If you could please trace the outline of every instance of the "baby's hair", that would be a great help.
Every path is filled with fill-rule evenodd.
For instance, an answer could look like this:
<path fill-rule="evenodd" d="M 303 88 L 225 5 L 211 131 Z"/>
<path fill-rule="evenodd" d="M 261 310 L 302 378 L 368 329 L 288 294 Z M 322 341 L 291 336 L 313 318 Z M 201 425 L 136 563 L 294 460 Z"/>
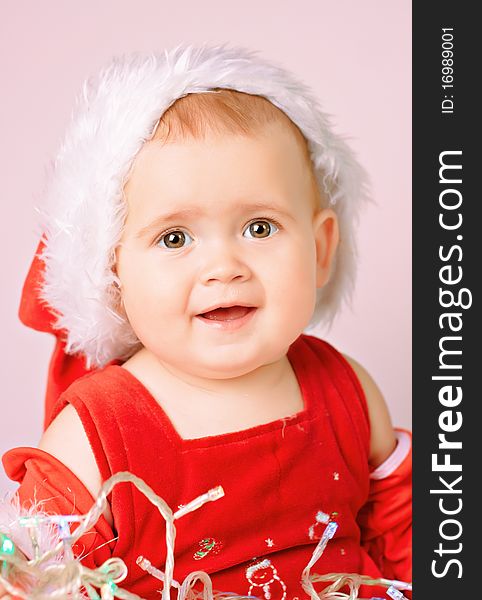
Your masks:
<path fill-rule="evenodd" d="M 38 294 L 53 315 L 52 326 L 64 332 L 66 353 L 85 355 L 87 367 L 101 367 L 115 359 L 128 359 L 141 345 L 126 318 L 117 311 L 120 295 L 115 267 L 116 251 L 120 241 L 127 212 L 124 188 L 137 155 L 147 141 L 151 141 L 161 121 L 160 135 L 196 134 L 206 126 L 254 133 L 260 121 L 282 119 L 290 126 L 310 158 L 318 195 L 336 212 L 340 231 L 340 241 L 329 282 L 317 292 L 316 307 L 308 330 L 320 323 L 330 325 L 343 300 L 349 301 L 354 285 L 356 260 L 355 228 L 361 204 L 369 199 L 365 172 L 341 137 L 333 133 L 328 117 L 321 110 L 312 91 L 283 68 L 255 56 L 255 52 L 225 45 L 195 47 L 184 44 L 159 54 L 132 54 L 116 58 L 94 78 L 86 81 L 78 98 L 72 121 L 54 163 L 54 169 L 43 206 L 39 209 L 43 248 L 38 257 L 44 262 L 43 280 Z"/>
<path fill-rule="evenodd" d="M 196 139 L 204 139 L 209 133 L 226 134 L 240 134 L 249 135 L 266 125 L 273 122 L 282 120 L 296 127 L 283 113 L 265 98 L 259 96 L 233 90 L 217 88 L 207 92 L 196 94 L 189 94 L 175 101 L 162 115 L 156 128 L 153 133 L 153 139 L 157 136 L 166 141 L 176 141 L 190 136 Z"/>
<path fill-rule="evenodd" d="M 326 206 L 327 201 L 321 202 L 321 196 L 311 158 L 307 140 L 295 123 L 282 111 L 264 97 L 228 89 L 217 88 L 203 93 L 189 94 L 175 101 L 163 114 L 154 128 L 151 139 L 167 144 L 188 139 L 205 139 L 207 135 L 236 135 L 255 136 L 267 126 L 273 123 L 280 123 L 291 132 L 302 154 L 310 173 L 315 207 Z"/>

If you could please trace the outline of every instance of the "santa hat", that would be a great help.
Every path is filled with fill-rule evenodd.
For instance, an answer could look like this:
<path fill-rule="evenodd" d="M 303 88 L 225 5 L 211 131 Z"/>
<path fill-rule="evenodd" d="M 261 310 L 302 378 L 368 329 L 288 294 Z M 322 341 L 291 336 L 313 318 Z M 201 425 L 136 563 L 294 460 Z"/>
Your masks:
<path fill-rule="evenodd" d="M 91 369 L 124 360 L 141 346 L 128 321 L 114 310 L 119 298 L 118 280 L 113 268 L 116 247 L 120 239 L 126 208 L 123 198 L 123 188 L 134 160 L 146 140 L 150 139 L 161 116 L 178 99 L 188 94 L 202 93 L 217 88 L 226 88 L 264 97 L 281 110 L 296 124 L 306 138 L 319 188 L 337 214 L 340 230 L 340 242 L 331 279 L 319 292 L 311 326 L 321 321 L 330 324 L 341 302 L 350 298 L 354 283 L 356 254 L 354 234 L 359 208 L 368 197 L 365 173 L 344 141 L 332 131 L 327 115 L 322 112 L 312 92 L 285 69 L 260 58 L 252 51 L 237 47 L 180 45 L 172 50 L 157 54 L 142 55 L 138 53 L 115 58 L 99 75 L 86 81 L 78 97 L 72 119 L 56 159 L 43 206 L 39 210 L 43 235 L 23 289 L 20 316 L 24 324 L 57 335 L 57 344 L 50 366 L 47 399 L 46 425 L 54 399 L 74 380 Z"/>

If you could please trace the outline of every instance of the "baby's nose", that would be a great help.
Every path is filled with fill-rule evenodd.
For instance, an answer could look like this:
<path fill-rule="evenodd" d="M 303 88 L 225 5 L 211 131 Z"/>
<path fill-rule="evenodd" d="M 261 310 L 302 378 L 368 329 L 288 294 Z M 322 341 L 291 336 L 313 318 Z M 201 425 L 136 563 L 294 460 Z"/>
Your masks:
<path fill-rule="evenodd" d="M 201 274 L 201 280 L 203 284 L 208 285 L 217 282 L 226 283 L 237 282 L 239 283 L 250 278 L 251 272 L 247 264 L 238 251 L 234 248 L 225 245 L 222 249 L 213 247 L 206 258 Z"/>

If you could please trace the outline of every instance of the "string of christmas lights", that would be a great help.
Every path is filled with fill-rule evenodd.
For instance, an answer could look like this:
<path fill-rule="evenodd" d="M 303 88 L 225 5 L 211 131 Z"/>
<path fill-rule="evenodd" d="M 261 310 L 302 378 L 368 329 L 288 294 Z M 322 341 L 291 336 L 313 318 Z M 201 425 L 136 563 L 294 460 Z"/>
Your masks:
<path fill-rule="evenodd" d="M 198 509 L 206 503 L 217 500 L 224 496 L 224 490 L 220 485 L 196 498 L 175 512 L 140 478 L 129 472 L 118 472 L 104 483 L 92 508 L 84 515 L 49 515 L 40 512 L 19 517 L 16 521 L 17 527 L 27 529 L 30 542 L 32 559 L 26 558 L 10 536 L 0 530 L 0 583 L 9 594 L 28 600 L 45 600 L 56 598 L 75 600 L 113 600 L 117 598 L 129 600 L 143 600 L 142 598 L 118 586 L 127 576 L 128 570 L 123 560 L 115 556 L 109 559 L 96 569 L 85 568 L 74 555 L 72 547 L 77 540 L 93 527 L 105 510 L 108 496 L 116 484 L 129 481 L 155 505 L 166 522 L 166 560 L 163 571 L 153 566 L 150 560 L 141 555 L 137 559 L 137 565 L 163 583 L 162 600 L 170 600 L 172 588 L 176 591 L 177 600 L 236 600 L 254 597 L 213 592 L 211 579 L 208 574 L 202 571 L 191 572 L 181 584 L 173 578 L 174 566 L 174 552 L 176 532 L 175 521 L 185 515 Z M 327 545 L 336 533 L 338 526 L 331 516 L 325 515 L 326 527 L 302 575 L 302 587 L 312 600 L 363 600 L 357 596 L 361 585 L 387 587 L 386 597 L 395 600 L 408 600 L 402 591 L 413 589 L 409 583 L 382 578 L 376 579 L 357 574 L 335 573 L 320 575 L 310 573 L 312 567 L 321 557 Z M 46 544 L 40 534 L 56 527 L 53 546 L 42 553 L 41 547 Z M 322 591 L 317 593 L 312 585 L 317 582 L 332 582 Z M 203 584 L 203 591 L 199 592 L 193 589 L 197 583 Z M 73 534 L 70 528 L 72 523 L 80 524 Z M 350 590 L 346 593 L 340 591 L 345 585 Z M 386 600 L 377 597 L 370 600 Z M 14 529 L 12 522 L 8 529 Z"/>

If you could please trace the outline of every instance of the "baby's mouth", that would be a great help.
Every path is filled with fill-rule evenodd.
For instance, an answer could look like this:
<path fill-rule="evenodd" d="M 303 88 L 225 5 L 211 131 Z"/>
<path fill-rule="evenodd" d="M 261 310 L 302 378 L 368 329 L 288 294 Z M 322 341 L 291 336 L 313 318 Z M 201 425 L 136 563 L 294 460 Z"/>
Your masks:
<path fill-rule="evenodd" d="M 197 315 L 199 317 L 210 320 L 215 321 L 231 321 L 243 318 L 250 312 L 257 309 L 255 307 L 241 306 L 237 306 L 226 307 L 222 307 Z"/>

